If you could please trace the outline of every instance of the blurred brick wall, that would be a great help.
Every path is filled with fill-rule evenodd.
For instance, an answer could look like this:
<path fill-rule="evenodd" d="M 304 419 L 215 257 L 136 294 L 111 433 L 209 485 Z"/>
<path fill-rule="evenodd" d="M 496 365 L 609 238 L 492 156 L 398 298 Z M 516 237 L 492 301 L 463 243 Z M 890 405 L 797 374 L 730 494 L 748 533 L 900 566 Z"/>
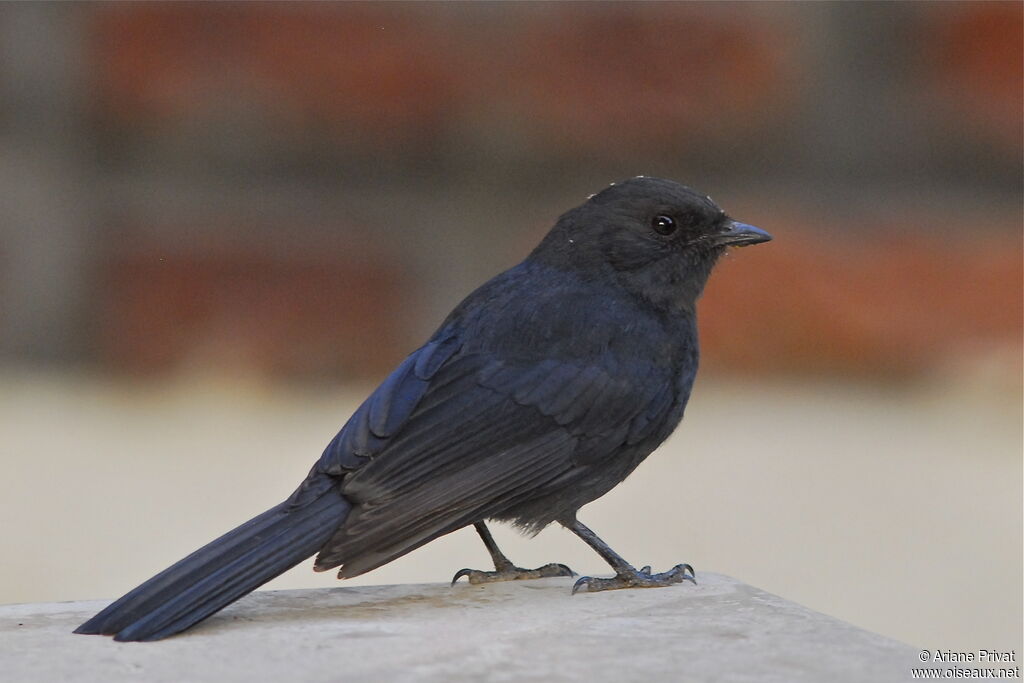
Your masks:
<path fill-rule="evenodd" d="M 101 304 L 96 319 L 98 342 L 104 362 L 123 371 L 148 373 L 186 368 L 242 372 L 255 370 L 277 376 L 306 379 L 359 377 L 384 374 L 403 353 L 400 314 L 404 307 L 401 295 L 408 283 L 392 263 L 343 243 L 315 252 L 293 249 L 272 251 L 242 242 L 209 240 L 185 250 L 150 241 L 129 240 L 130 247 L 120 243 L 107 254 L 96 298 Z M 357 259 L 346 255 L 354 251 L 361 253 Z"/>
<path fill-rule="evenodd" d="M 868 239 L 850 239 L 851 229 L 843 235 L 824 235 L 794 221 L 778 238 L 789 241 L 729 254 L 716 273 L 702 304 L 702 343 L 709 363 L 721 370 L 819 375 L 867 375 L 894 380 L 907 379 L 940 367 L 968 364 L 993 354 L 1003 359 L 1007 351 L 1019 353 L 1022 327 L 1022 255 L 1019 239 L 989 235 L 981 239 L 946 233 L 942 239 L 905 231 L 885 234 L 883 225 Z"/>
<path fill-rule="evenodd" d="M 978 135 L 996 149 L 1020 151 L 1022 134 L 1021 103 L 1024 99 L 1024 53 L 1022 34 L 1024 23 L 1024 2 L 976 2 L 943 7 L 921 19 L 921 31 L 933 39 L 924 43 L 933 103 L 950 113 L 946 123 L 954 133 Z"/>
<path fill-rule="evenodd" d="M 215 111 L 230 97 L 266 116 L 311 127 L 307 132 L 326 136 L 325 144 L 342 143 L 354 127 L 367 137 L 360 144 L 429 146 L 475 119 L 511 118 L 541 144 L 572 152 L 635 153 L 637 143 L 665 154 L 706 143 L 705 136 L 764 132 L 794 100 L 799 69 L 783 21 L 763 22 L 753 13 L 695 5 L 607 5 L 594 12 L 568 7 L 493 6 L 485 17 L 480 9 L 396 3 L 294 6 L 270 3 L 248 5 L 179 3 L 106 7 L 96 13 L 94 34 L 99 100 L 104 112 L 131 126 L 139 121 L 171 127 Z"/>
<path fill-rule="evenodd" d="M 514 160 L 536 176 L 528 182 L 553 184 L 566 167 L 587 166 L 618 179 L 621 169 L 672 168 L 673 158 L 730 186 L 740 186 L 777 157 L 778 182 L 794 186 L 792 205 L 815 183 L 814 166 L 802 167 L 786 152 L 812 146 L 803 125 L 822 93 L 811 88 L 818 55 L 808 53 L 800 22 L 807 5 L 616 4 L 609 5 L 211 4 L 98 4 L 89 8 L 93 122 L 100 138 L 99 164 L 128 175 L 172 162 L 243 182 L 294 176 L 323 184 L 334 172 L 364 169 L 379 180 L 424 175 L 457 181 Z M 821 216 L 767 216 L 764 226 L 780 234 L 774 244 L 729 258 L 709 289 L 703 306 L 706 358 L 710 367 L 757 371 L 902 375 L 918 373 L 962 350 L 1020 347 L 1021 248 L 1019 212 L 981 216 L 936 209 L 930 215 L 894 217 L 889 225 L 859 225 L 855 211 L 827 216 L 834 238 L 820 234 Z M 99 355 L 115 367 L 148 370 L 177 368 L 195 358 L 213 358 L 280 375 L 377 374 L 407 350 L 410 330 L 400 327 L 417 284 L 408 274 L 416 263 L 362 251 L 362 245 L 309 257 L 200 242 L 168 253 L 160 241 L 114 241 L 100 253 L 96 336 Z M 927 134 L 913 150 L 877 150 L 876 174 L 884 178 L 890 157 L 920 167 L 915 182 L 935 187 L 980 184 L 1020 167 L 1022 7 L 1019 3 L 923 4 L 904 6 L 906 52 L 914 59 L 899 93 L 910 126 Z M 110 219 L 144 223 L 158 217 L 112 207 Z M 236 133 L 245 152 L 216 150 Z M 458 234 L 439 232 L 436 240 L 459 239 Z M 929 226 L 948 224 L 938 239 Z"/>

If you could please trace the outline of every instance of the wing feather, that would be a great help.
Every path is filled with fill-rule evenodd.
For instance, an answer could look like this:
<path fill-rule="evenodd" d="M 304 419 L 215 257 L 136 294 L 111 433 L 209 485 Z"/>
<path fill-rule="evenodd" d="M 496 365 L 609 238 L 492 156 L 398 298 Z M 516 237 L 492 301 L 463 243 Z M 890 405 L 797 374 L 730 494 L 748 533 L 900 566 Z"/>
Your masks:
<path fill-rule="evenodd" d="M 342 476 L 342 492 L 354 507 L 348 518 L 321 550 L 316 562 L 319 570 L 341 565 L 340 576 L 354 576 L 376 567 L 440 535 L 501 512 L 559 486 L 565 486 L 627 442 L 645 437 L 673 394 L 670 388 L 648 380 L 661 375 L 646 363 L 626 367 L 612 361 L 584 364 L 555 360 L 499 360 L 482 353 L 465 353 L 454 335 L 439 337 L 407 358 L 353 416 L 325 451 L 318 466 L 324 471 Z"/>

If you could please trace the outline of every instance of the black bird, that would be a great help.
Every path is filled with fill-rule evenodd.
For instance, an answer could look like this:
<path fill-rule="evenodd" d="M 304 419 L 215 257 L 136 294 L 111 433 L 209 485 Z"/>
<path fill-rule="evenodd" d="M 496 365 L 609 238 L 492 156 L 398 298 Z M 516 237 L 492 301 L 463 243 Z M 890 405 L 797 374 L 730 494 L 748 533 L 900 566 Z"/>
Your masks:
<path fill-rule="evenodd" d="M 497 549 L 484 520 L 506 521 L 531 534 L 556 521 L 575 533 L 613 567 L 615 578 L 580 578 L 572 591 L 664 586 L 694 578 L 687 563 L 660 574 L 631 566 L 576 518 L 577 510 L 615 487 L 674 430 L 683 415 L 699 363 L 695 304 L 715 263 L 727 248 L 770 241 L 768 233 L 729 218 L 711 199 L 673 181 L 639 177 L 608 187 L 564 215 L 524 261 L 487 282 L 458 305 L 424 346 L 410 354 L 355 412 L 287 500 L 206 545 L 125 595 L 78 628 L 75 633 L 114 635 L 120 641 L 153 641 L 183 631 L 315 553 L 317 572 L 337 568 L 339 579 L 361 575 L 459 528 L 474 524 L 495 562 L 493 573 L 464 569 L 455 575 L 479 582 L 572 574 L 564 565 L 550 564 L 535 570 L 518 569 Z"/>

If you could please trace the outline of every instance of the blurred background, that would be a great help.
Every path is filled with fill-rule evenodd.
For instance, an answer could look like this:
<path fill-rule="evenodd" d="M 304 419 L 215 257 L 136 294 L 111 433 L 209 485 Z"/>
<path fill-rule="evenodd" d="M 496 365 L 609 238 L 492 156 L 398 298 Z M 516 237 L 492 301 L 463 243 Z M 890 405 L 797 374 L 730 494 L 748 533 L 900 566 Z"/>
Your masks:
<path fill-rule="evenodd" d="M 681 561 L 737 578 L 885 635 L 936 649 L 1020 647 L 1022 576 L 1022 5 L 1018 3 L 779 3 L 477 4 L 8 4 L 0 7 L 0 444 L 3 563 L 0 603 L 115 597 L 198 546 L 286 496 L 365 394 L 477 284 L 523 257 L 560 213 L 612 181 L 639 174 L 672 177 L 709 193 L 734 216 L 773 232 L 774 243 L 730 255 L 715 272 L 701 305 L 704 366 L 682 428 L 625 483 L 580 516 L 632 562 L 665 568 Z M 443 581 L 463 565 L 487 568 L 487 556 L 472 531 L 460 531 L 352 583 Z M 561 560 L 581 572 L 606 572 L 599 558 L 564 531 L 551 528 L 532 541 L 500 529 L 499 541 L 522 567 Z M 267 587 L 338 586 L 306 563 Z"/>

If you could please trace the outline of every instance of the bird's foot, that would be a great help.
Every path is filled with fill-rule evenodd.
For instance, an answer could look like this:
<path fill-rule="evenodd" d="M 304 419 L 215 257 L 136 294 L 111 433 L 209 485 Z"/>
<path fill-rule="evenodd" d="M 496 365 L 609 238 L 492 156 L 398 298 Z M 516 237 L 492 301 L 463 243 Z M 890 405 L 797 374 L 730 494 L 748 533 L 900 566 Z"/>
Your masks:
<path fill-rule="evenodd" d="M 577 575 L 570 568 L 563 564 L 551 563 L 535 569 L 524 569 L 511 565 L 496 571 L 483 571 L 465 568 L 458 571 L 454 576 L 451 583 L 453 585 L 463 576 L 467 577 L 470 584 L 477 584 L 515 580 L 525 580 L 552 577 L 569 577 Z"/>
<path fill-rule="evenodd" d="M 614 578 L 604 578 L 582 577 L 573 585 L 572 595 L 585 588 L 587 592 L 594 592 L 630 588 L 647 588 L 668 586 L 688 580 L 696 584 L 694 571 L 692 566 L 686 563 L 677 565 L 667 572 L 652 575 L 650 566 L 646 566 L 639 570 L 630 567 L 626 570 L 619 571 Z"/>

